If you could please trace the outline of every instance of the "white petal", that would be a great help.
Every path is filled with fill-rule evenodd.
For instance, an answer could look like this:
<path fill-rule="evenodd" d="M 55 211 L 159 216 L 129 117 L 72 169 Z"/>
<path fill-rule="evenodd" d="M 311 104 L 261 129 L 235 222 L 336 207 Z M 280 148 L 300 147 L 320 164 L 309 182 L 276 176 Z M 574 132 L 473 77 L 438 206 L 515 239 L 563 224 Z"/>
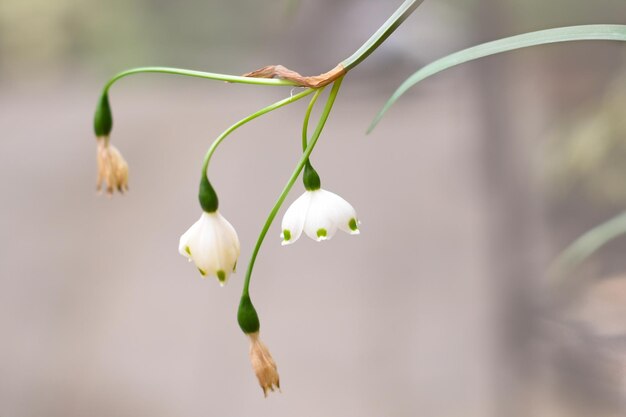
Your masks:
<path fill-rule="evenodd" d="M 201 227 L 202 217 L 197 221 L 180 237 L 179 244 L 179 253 L 185 257 L 190 258 L 189 248 L 189 244 L 191 237 L 197 233 L 199 228 Z"/>
<path fill-rule="evenodd" d="M 210 276 L 215 275 L 220 268 L 215 226 L 211 216 L 213 214 L 203 213 L 202 218 L 201 225 L 197 233 L 193 235 L 189 243 L 191 251 L 191 256 L 196 266 L 204 276 Z"/>
<path fill-rule="evenodd" d="M 358 222 L 354 208 L 345 200 L 336 194 L 322 189 L 312 192 L 311 201 L 304 228 L 305 233 L 313 239 L 318 241 L 330 239 L 334 236 L 338 228 L 351 234 L 359 234 L 358 227 Z"/>
<path fill-rule="evenodd" d="M 203 276 L 216 275 L 222 285 L 226 282 L 230 273 L 235 267 L 240 251 L 240 246 L 237 234 L 232 226 L 219 212 L 209 213 L 204 212 L 199 220 L 181 237 L 179 245 L 179 252 L 192 260 Z"/>
<path fill-rule="evenodd" d="M 216 272 L 217 273 L 221 271 L 224 273 L 224 279 L 222 283 L 226 282 L 230 274 L 233 270 L 235 266 L 240 253 L 240 245 L 238 237 L 234 228 L 227 220 L 218 213 L 217 214 L 215 228 L 216 232 L 217 250 L 219 257 L 218 263 L 220 267 Z"/>
<path fill-rule="evenodd" d="M 352 234 L 359 234 L 358 225 L 359 224 L 355 209 L 344 199 L 338 195 L 328 191 L 323 190 L 329 209 L 334 213 L 332 215 L 338 227 L 343 231 Z M 350 226 L 352 221 L 352 227 Z"/>
<path fill-rule="evenodd" d="M 282 245 L 290 244 L 298 240 L 301 235 L 309 209 L 311 198 L 314 192 L 306 191 L 301 196 L 292 203 L 285 213 L 281 225 L 281 238 L 283 238 Z M 285 230 L 288 232 L 288 236 L 286 236 Z M 290 237 L 287 240 L 286 237 Z"/>
<path fill-rule="evenodd" d="M 332 238 L 336 232 L 338 225 L 335 218 L 335 208 L 331 197 L 332 193 L 320 189 L 312 192 L 310 205 L 304 227 L 304 232 L 311 238 L 318 241 L 326 240 Z"/>

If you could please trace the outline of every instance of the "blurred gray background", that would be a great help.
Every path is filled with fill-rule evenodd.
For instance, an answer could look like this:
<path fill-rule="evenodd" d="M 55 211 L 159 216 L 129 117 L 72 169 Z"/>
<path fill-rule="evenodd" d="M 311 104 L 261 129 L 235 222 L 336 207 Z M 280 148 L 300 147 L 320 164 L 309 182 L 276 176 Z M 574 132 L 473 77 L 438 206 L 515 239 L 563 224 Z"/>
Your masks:
<path fill-rule="evenodd" d="M 278 364 L 283 392 L 264 399 L 249 365 L 247 340 L 237 327 L 235 315 L 247 260 L 263 222 L 300 155 L 300 124 L 306 104 L 301 101 L 245 126 L 227 140 L 216 154 L 210 171 L 225 215 L 238 231 L 242 246 L 239 271 L 225 288 L 202 278 L 177 252 L 178 238 L 201 214 L 196 199 L 198 175 L 204 151 L 222 130 L 246 115 L 290 94 L 290 89 L 239 85 L 153 74 L 125 78 L 110 90 L 115 121 L 112 140 L 130 163 L 130 193 L 110 199 L 95 194 L 95 143 L 91 129 L 94 106 L 103 83 L 116 72 L 133 66 L 164 65 L 235 74 L 278 63 L 305 74 L 323 73 L 351 54 L 383 23 L 401 2 L 374 0 L 187 1 L 3 0 L 0 4 L 0 341 L 0 417 L 201 416 L 613 416 L 624 415 L 626 341 L 626 241 L 616 239 L 558 286 L 547 286 L 546 269 L 559 251 L 583 232 L 622 210 L 626 201 L 626 72 L 624 44 L 596 42 L 546 46 L 484 59 L 434 76 L 400 99 L 370 136 L 364 133 L 371 119 L 396 87 L 423 64 L 463 47 L 531 30 L 586 23 L 626 23 L 624 0 L 523 0 L 426 1 L 375 54 L 348 75 L 313 159 L 325 187 L 352 202 L 362 221 L 360 237 L 341 234 L 321 245 L 303 237 L 293 246 L 281 247 L 277 223 L 271 230 L 256 265 L 251 291 L 262 321 L 262 336 Z M 299 182 L 287 200 L 292 202 L 303 190 Z"/>

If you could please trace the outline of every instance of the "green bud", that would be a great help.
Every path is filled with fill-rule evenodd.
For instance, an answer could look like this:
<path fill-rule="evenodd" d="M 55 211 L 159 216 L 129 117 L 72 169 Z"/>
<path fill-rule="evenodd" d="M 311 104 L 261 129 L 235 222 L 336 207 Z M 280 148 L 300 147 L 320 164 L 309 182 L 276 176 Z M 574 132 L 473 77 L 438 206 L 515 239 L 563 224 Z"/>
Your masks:
<path fill-rule="evenodd" d="M 319 176 L 308 160 L 307 161 L 304 168 L 303 179 L 304 185 L 306 190 L 310 191 L 314 191 L 320 189 L 321 185 L 321 181 Z"/>
<path fill-rule="evenodd" d="M 210 183 L 207 177 L 205 168 L 203 168 L 202 175 L 199 188 L 199 192 L 198 196 L 200 204 L 203 210 L 208 213 L 212 213 L 217 211 L 219 203 L 217 194 Z"/>
<path fill-rule="evenodd" d="M 109 103 L 108 94 L 104 93 L 100 98 L 95 112 L 94 119 L 94 130 L 97 137 L 107 136 L 111 133 L 113 123 L 112 119 L 112 115 Z"/>
<path fill-rule="evenodd" d="M 250 299 L 249 295 L 245 294 L 241 298 L 237 316 L 238 322 L 240 327 L 245 334 L 251 334 L 259 331 L 260 325 L 259 319 L 256 311 Z"/>

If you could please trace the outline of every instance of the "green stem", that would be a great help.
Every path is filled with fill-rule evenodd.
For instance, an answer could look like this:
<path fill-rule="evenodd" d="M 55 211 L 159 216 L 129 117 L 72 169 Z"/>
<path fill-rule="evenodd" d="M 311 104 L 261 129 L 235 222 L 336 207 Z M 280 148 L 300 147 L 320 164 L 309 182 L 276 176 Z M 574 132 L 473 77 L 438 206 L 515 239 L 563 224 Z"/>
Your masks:
<path fill-rule="evenodd" d="M 252 272 L 255 262 L 257 256 L 264 239 L 276 215 L 293 185 L 297 179 L 310 155 L 314 148 L 328 118 L 341 85 L 343 76 L 335 81 L 324 108 L 317 126 L 303 154 L 296 167 L 273 207 L 262 229 L 252 253 L 247 270 L 242 293 L 242 297 L 249 295 L 249 286 Z"/>
<path fill-rule="evenodd" d="M 626 211 L 620 214 L 588 231 L 578 238 L 563 251 L 560 254 L 549 269 L 549 275 L 555 279 L 562 277 L 572 270 L 587 258 L 610 241 L 622 235 L 626 234 Z"/>
<path fill-rule="evenodd" d="M 307 146 L 308 128 L 308 124 L 312 110 L 319 96 L 323 91 L 325 87 L 316 90 L 316 91 L 309 104 L 305 113 L 303 124 L 302 133 L 302 148 L 303 152 L 305 151 Z"/>
<path fill-rule="evenodd" d="M 321 187 L 321 181 L 318 174 L 311 164 L 309 157 L 305 164 L 302 178 L 305 189 L 310 191 L 318 189 Z M 311 113 L 318 98 L 324 88 L 322 86 L 311 100 L 307 108 L 303 122 L 302 133 L 302 151 L 306 151 L 308 136 L 308 125 Z"/>
<path fill-rule="evenodd" d="M 276 86 L 291 86 L 295 85 L 293 82 L 279 79 L 271 79 L 247 77 L 199 71 L 175 68 L 154 66 L 156 67 L 143 67 L 135 68 L 123 71 L 117 74 L 106 83 L 103 89 L 103 94 L 106 94 L 112 85 L 118 80 L 130 75 L 142 73 L 161 73 L 185 76 L 208 79 L 223 81 L 234 83 L 265 85 Z"/>
<path fill-rule="evenodd" d="M 212 144 L 205 155 L 202 169 L 205 175 L 211 158 L 217 148 L 226 137 L 235 130 L 245 124 L 263 115 L 286 105 L 294 102 L 316 91 L 312 89 L 307 89 L 299 93 L 279 101 L 256 112 L 242 119 L 231 126 L 222 133 L 218 137 Z"/>
<path fill-rule="evenodd" d="M 218 138 L 213 142 L 205 155 L 202 167 L 198 196 L 199 202 L 202 209 L 208 213 L 212 213 L 218 210 L 219 204 L 218 196 L 210 182 L 208 176 L 208 166 L 212 156 L 218 147 L 226 137 L 238 128 L 247 123 L 269 112 L 294 102 L 312 93 L 315 90 L 307 89 L 299 93 L 279 101 L 252 114 L 232 125 L 218 136 Z"/>
<path fill-rule="evenodd" d="M 355 67 L 366 58 L 386 40 L 395 30 L 424 0 L 406 0 L 382 26 L 352 55 L 341 63 L 346 70 L 347 71 Z"/>
<path fill-rule="evenodd" d="M 106 94 L 110 88 L 116 81 L 129 75 L 141 73 L 162 73 L 217 80 L 236 83 L 277 86 L 292 86 L 296 85 L 294 82 L 281 79 L 271 79 L 239 76 L 183 69 L 169 67 L 152 66 L 134 68 L 120 72 L 110 79 L 105 85 L 102 94 Z M 395 30 L 424 0 L 406 0 L 383 25 L 352 55 L 341 63 L 347 71 L 361 62 L 385 41 Z"/>

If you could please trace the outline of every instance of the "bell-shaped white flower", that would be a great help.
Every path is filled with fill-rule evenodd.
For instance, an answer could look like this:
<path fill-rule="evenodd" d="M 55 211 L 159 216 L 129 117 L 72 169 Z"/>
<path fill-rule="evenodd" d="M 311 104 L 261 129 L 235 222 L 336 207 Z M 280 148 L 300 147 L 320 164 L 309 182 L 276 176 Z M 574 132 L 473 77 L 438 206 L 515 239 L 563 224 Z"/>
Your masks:
<path fill-rule="evenodd" d="M 190 227 L 180 238 L 179 249 L 180 254 L 193 261 L 203 277 L 210 276 L 216 276 L 222 286 L 226 283 L 231 272 L 235 270 L 240 251 L 240 243 L 236 232 L 232 225 L 217 211 L 211 213 L 203 212 L 199 220 Z"/>
<path fill-rule="evenodd" d="M 282 245 L 290 244 L 298 240 L 303 231 L 311 238 L 317 241 L 327 240 L 333 237 L 338 229 L 354 235 L 360 233 L 358 227 L 359 222 L 354 209 L 346 200 L 331 192 L 321 189 L 308 190 L 295 201 L 291 205 L 287 210 L 282 221 Z"/>

